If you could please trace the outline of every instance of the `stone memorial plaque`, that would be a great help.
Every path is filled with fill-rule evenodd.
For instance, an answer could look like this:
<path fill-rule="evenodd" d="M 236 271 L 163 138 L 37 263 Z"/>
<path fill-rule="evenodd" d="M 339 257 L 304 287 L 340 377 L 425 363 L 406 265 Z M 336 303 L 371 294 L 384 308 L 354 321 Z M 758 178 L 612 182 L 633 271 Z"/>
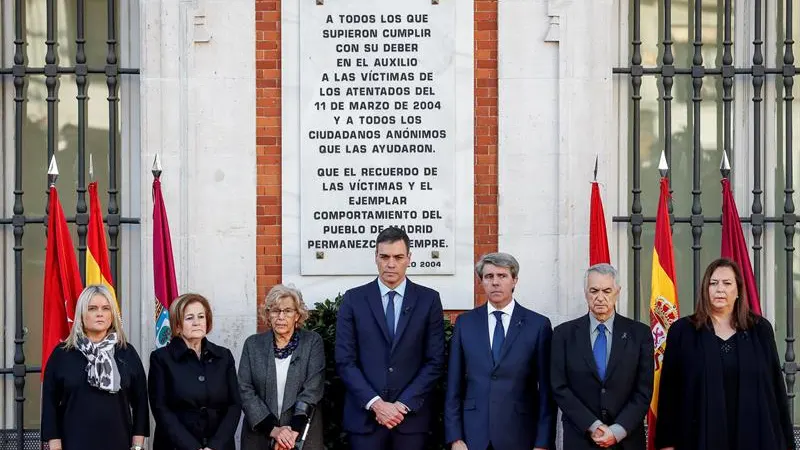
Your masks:
<path fill-rule="evenodd" d="M 380 1 L 372 0 L 325 0 L 321 6 L 314 0 L 300 0 L 300 227 L 301 275 L 374 275 L 375 238 L 380 230 L 392 224 L 404 228 L 411 238 L 412 263 L 410 274 L 454 274 L 455 250 L 455 8 L 452 0 L 434 4 L 429 0 Z"/>

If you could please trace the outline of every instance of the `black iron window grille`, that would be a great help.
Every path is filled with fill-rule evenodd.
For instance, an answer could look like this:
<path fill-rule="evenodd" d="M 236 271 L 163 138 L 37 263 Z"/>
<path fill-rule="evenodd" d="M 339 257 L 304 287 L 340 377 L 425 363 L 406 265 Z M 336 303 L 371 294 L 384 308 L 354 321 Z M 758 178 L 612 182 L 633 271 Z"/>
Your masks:
<path fill-rule="evenodd" d="M 739 218 L 751 235 L 753 265 L 763 304 L 769 305 L 776 320 L 776 334 L 783 336 L 783 368 L 793 416 L 797 367 L 795 351 L 795 285 L 800 279 L 795 263 L 795 228 L 798 222 L 794 202 L 794 156 L 798 150 L 794 140 L 793 88 L 797 70 L 795 65 L 793 27 L 799 23 L 791 0 L 769 4 L 762 0 L 743 1 L 727 0 L 629 0 L 629 66 L 614 68 L 612 72 L 628 79 L 629 163 L 630 215 L 613 217 L 614 222 L 628 224 L 631 253 L 630 270 L 633 313 L 637 319 L 648 323 L 649 286 L 642 295 L 642 284 L 649 284 L 652 240 L 658 174 L 656 167 L 662 148 L 669 165 L 673 199 L 670 209 L 675 237 L 676 262 L 686 276 L 678 276 L 680 308 L 683 316 L 692 312 L 705 264 L 719 255 L 720 194 L 719 167 L 723 150 L 731 153 L 744 152 L 740 160 L 748 163 L 733 167 L 732 176 L 741 178 L 738 187 L 748 187 L 748 204 L 739 203 L 739 209 L 750 213 Z M 745 18 L 750 42 L 734 44 L 734 17 Z M 735 135 L 749 136 L 749 142 L 734 149 Z M 748 54 L 747 60 L 735 60 L 734 55 Z M 744 131 L 735 124 L 746 124 Z"/>
<path fill-rule="evenodd" d="M 111 268 L 118 291 L 128 280 L 120 278 L 120 253 L 128 250 L 120 247 L 120 234 L 127 223 L 136 226 L 140 221 L 138 217 L 127 217 L 121 212 L 120 164 L 130 158 L 121 153 L 132 150 L 121 142 L 122 119 L 120 90 L 138 76 L 139 68 L 122 66 L 120 48 L 126 49 L 128 43 L 120 41 L 120 8 L 130 10 L 130 2 L 118 0 L 5 0 L 0 3 L 0 36 L 0 67 L 2 102 L 0 141 L 5 163 L 10 167 L 3 175 L 13 175 L 13 183 L 6 182 L 7 189 L 14 191 L 11 205 L 5 204 L 12 196 L 7 194 L 0 203 L 3 207 L 0 220 L 14 257 L 3 259 L 14 268 L 1 266 L 13 281 L 6 282 L 5 292 L 14 296 L 0 306 L 0 311 L 6 314 L 7 329 L 13 329 L 13 363 L 0 364 L 0 379 L 5 387 L 0 395 L 0 430 L 0 450 L 40 449 L 38 426 L 42 282 L 45 236 L 48 162 L 55 153 L 61 172 L 58 185 L 67 219 L 73 231 L 81 273 L 84 277 L 88 216 L 87 183 L 98 181 L 104 208 Z M 5 349 L 11 348 L 6 332 Z M 94 180 L 89 175 L 91 158 Z"/>

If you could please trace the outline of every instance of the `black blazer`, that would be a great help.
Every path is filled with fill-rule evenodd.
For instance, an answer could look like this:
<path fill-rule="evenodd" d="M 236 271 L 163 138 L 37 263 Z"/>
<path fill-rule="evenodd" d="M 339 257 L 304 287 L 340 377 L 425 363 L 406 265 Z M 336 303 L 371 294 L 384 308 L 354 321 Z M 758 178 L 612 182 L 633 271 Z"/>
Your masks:
<path fill-rule="evenodd" d="M 725 399 L 721 358 L 713 329 L 706 326 L 696 329 L 688 318 L 679 319 L 669 329 L 662 369 L 655 439 L 656 449 L 673 446 L 678 450 L 735 449 L 783 450 L 795 448 L 786 392 L 772 327 L 766 319 L 753 316 L 756 323 L 750 330 L 738 332 L 735 337 L 740 365 L 739 370 L 738 420 L 735 425 L 738 443 L 729 443 L 727 418 L 724 409 Z"/>
<path fill-rule="evenodd" d="M 643 423 L 649 407 L 653 389 L 653 342 L 649 327 L 616 313 L 613 324 L 611 350 L 604 382 L 600 380 L 590 344 L 590 321 L 587 315 L 562 324 L 555 328 L 552 342 L 551 383 L 554 397 L 563 414 L 562 419 L 564 426 L 564 449 L 576 450 L 600 448 L 592 440 L 587 430 L 597 419 L 607 425 L 618 424 L 626 430 L 627 436 L 614 449 L 644 449 L 646 445 Z"/>
<path fill-rule="evenodd" d="M 182 338 L 174 337 L 168 345 L 151 353 L 149 376 L 149 394 L 156 425 L 152 450 L 195 450 L 206 447 L 216 450 L 235 450 L 234 436 L 241 414 L 241 405 L 234 359 L 229 350 L 203 339 L 200 357 L 192 350 L 188 348 Z"/>

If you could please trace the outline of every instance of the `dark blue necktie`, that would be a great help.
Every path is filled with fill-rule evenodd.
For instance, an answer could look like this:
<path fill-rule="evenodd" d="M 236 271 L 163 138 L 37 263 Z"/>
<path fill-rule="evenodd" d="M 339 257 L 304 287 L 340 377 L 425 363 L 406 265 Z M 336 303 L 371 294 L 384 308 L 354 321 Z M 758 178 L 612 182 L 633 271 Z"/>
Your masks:
<path fill-rule="evenodd" d="M 494 329 L 492 345 L 492 354 L 494 363 L 497 364 L 500 358 L 502 347 L 504 342 L 505 334 L 502 318 L 503 312 L 501 311 L 495 311 L 492 313 L 496 319 L 496 324 Z"/>
<path fill-rule="evenodd" d="M 598 370 L 601 381 L 605 379 L 607 363 L 607 345 L 606 326 L 600 323 L 597 327 L 598 334 L 593 347 L 593 354 Z"/>
<path fill-rule="evenodd" d="M 395 315 L 394 298 L 397 293 L 394 291 L 389 291 L 387 294 L 388 298 L 388 302 L 386 312 L 386 318 L 390 341 L 393 341 L 395 333 Z"/>

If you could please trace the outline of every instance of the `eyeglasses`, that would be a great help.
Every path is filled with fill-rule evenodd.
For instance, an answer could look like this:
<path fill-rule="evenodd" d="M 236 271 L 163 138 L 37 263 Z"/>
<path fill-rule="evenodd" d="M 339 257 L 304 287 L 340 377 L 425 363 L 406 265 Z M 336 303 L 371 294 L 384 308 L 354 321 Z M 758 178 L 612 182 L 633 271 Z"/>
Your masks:
<path fill-rule="evenodd" d="M 270 309 L 268 314 L 272 317 L 278 317 L 282 314 L 284 315 L 282 316 L 289 318 L 289 317 L 293 317 L 297 311 L 293 308 L 289 308 L 285 309 Z"/>

